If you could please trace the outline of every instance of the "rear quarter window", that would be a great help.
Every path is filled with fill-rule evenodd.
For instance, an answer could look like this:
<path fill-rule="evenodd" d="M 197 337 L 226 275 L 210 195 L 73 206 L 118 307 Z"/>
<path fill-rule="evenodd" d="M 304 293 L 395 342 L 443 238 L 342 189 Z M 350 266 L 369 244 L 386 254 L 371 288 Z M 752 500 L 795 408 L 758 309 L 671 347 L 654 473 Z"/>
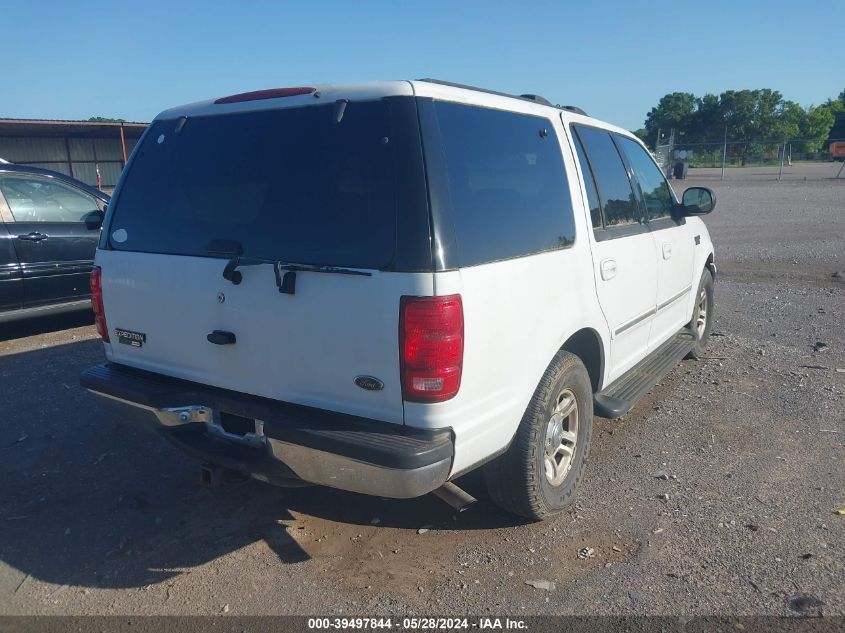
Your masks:
<path fill-rule="evenodd" d="M 575 233 L 572 203 L 559 142 L 551 121 L 547 118 L 435 100 L 432 107 L 433 115 L 423 122 L 427 162 L 442 161 L 438 169 L 429 169 L 430 178 L 443 178 L 446 182 L 432 184 L 446 193 L 439 202 L 445 205 L 456 253 L 447 253 L 447 267 L 465 267 L 568 247 L 574 243 Z M 436 125 L 436 130 L 425 128 Z"/>

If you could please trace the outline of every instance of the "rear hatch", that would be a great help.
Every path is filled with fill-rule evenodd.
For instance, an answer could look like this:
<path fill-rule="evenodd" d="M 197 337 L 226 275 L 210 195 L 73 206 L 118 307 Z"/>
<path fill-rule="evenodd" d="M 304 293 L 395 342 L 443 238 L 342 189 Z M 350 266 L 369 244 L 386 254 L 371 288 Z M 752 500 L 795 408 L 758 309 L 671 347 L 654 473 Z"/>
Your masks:
<path fill-rule="evenodd" d="M 110 339 L 106 354 L 111 361 L 235 391 L 393 422 L 403 421 L 398 344 L 400 296 L 432 294 L 428 212 L 414 99 L 395 97 L 155 120 L 136 150 L 110 209 L 96 263 L 102 268 L 103 298 Z"/>

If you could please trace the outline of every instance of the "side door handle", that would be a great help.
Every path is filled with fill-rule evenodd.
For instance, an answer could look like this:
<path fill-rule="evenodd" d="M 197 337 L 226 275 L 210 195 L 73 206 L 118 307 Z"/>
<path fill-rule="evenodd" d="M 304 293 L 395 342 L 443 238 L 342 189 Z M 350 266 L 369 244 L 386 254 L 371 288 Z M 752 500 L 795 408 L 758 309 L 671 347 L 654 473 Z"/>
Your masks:
<path fill-rule="evenodd" d="M 662 255 L 664 260 L 670 259 L 672 254 L 672 243 L 662 243 Z"/>
<path fill-rule="evenodd" d="M 38 242 L 45 240 L 48 236 L 45 234 L 37 232 L 30 232 L 30 233 L 17 236 L 19 240 L 27 241 Z"/>
<path fill-rule="evenodd" d="M 608 258 L 601 261 L 600 268 L 601 278 L 606 281 L 611 279 L 616 276 L 617 268 L 617 263 L 615 259 L 611 258 Z"/>

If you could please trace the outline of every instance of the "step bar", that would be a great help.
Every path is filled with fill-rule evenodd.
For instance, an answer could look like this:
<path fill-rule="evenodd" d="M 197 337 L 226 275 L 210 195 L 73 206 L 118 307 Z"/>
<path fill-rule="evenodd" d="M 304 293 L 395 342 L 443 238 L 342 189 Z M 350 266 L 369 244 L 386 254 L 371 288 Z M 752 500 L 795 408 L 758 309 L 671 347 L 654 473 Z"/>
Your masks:
<path fill-rule="evenodd" d="M 683 328 L 631 369 L 620 377 L 609 386 L 594 395 L 594 411 L 596 415 L 610 419 L 618 418 L 626 413 L 647 393 L 687 356 L 697 341 L 697 335 L 687 328 Z"/>

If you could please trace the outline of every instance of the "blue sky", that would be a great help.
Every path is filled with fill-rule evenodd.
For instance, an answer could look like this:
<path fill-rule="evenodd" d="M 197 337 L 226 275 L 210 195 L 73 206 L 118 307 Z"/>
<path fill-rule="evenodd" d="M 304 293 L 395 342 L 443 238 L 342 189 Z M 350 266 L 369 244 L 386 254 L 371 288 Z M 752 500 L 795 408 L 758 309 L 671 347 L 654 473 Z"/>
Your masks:
<path fill-rule="evenodd" d="M 4 79 L 0 102 L 0 117 L 84 119 L 95 115 L 147 121 L 165 108 L 182 103 L 254 89 L 339 81 L 433 77 L 509 92 L 534 92 L 555 102 L 579 105 L 593 115 L 632 129 L 640 127 L 648 110 L 668 91 L 689 91 L 698 94 L 741 88 L 773 88 L 803 105 L 817 104 L 845 89 L 845 51 L 842 47 L 845 9 L 843 0 L 807 2 L 756 1 L 570 2 L 445 2 L 421 0 L 414 2 L 213 2 L 141 1 L 129 2 L 1 1 Z"/>

